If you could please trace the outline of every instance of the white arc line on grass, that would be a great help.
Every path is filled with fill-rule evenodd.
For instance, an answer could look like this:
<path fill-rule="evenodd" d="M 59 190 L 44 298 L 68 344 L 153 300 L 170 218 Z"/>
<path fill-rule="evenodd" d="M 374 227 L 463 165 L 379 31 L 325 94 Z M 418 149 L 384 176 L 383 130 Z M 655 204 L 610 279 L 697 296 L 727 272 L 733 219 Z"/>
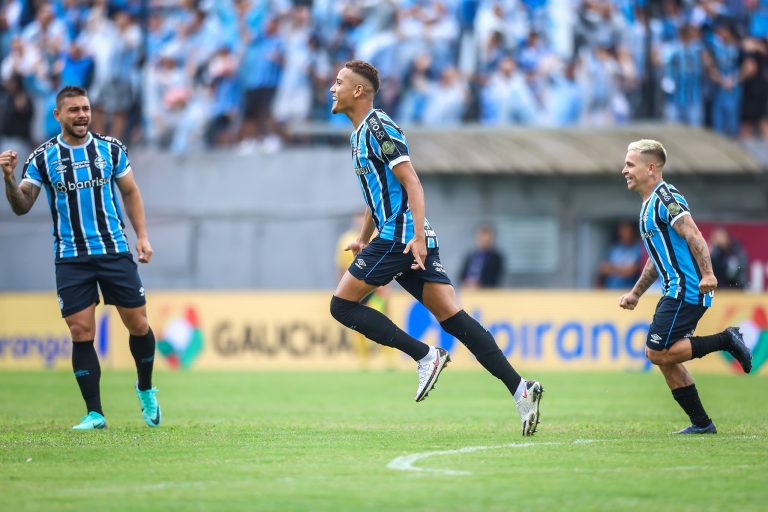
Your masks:
<path fill-rule="evenodd" d="M 457 470 L 434 468 L 426 468 L 414 466 L 416 462 L 433 456 L 461 454 L 487 450 L 510 448 L 520 448 L 524 447 L 563 444 L 559 442 L 544 442 L 540 443 L 528 442 L 523 443 L 512 443 L 503 445 L 487 446 L 472 446 L 451 450 L 430 451 L 400 456 L 394 459 L 388 463 L 387 467 L 394 470 L 424 472 L 451 475 L 467 475 L 471 474 L 470 472 Z"/>
<path fill-rule="evenodd" d="M 430 457 L 445 455 L 453 455 L 480 451 L 510 448 L 521 448 L 525 447 L 570 444 L 574 445 L 600 443 L 610 443 L 620 441 L 619 439 L 588 439 L 578 438 L 569 443 L 559 442 L 533 442 L 511 443 L 502 445 L 486 446 L 472 446 L 449 450 L 444 450 L 416 453 L 397 457 L 387 464 L 388 469 L 455 476 L 460 475 L 470 475 L 471 473 L 467 471 L 437 468 L 420 467 L 413 465 L 417 462 Z M 710 466 L 675 466 L 658 469 L 676 471 L 683 470 L 706 469 Z M 598 471 L 617 471 L 623 468 L 573 469 L 578 472 L 585 471 L 593 472 Z M 745 436 L 735 436 L 727 439 L 758 439 L 754 434 Z M 741 468 L 748 468 L 748 465 L 735 466 Z"/>

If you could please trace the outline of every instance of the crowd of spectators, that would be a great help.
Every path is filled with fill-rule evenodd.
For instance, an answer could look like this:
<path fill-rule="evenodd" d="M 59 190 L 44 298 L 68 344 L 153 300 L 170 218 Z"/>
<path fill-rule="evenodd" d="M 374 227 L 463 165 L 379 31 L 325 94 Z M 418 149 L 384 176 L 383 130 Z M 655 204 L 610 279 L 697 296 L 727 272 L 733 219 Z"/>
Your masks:
<path fill-rule="evenodd" d="M 182 153 L 194 146 L 233 146 L 246 153 L 257 150 L 272 152 L 296 137 L 291 128 L 309 123 L 340 123 L 329 112 L 331 82 L 342 63 L 354 57 L 372 62 L 381 72 L 381 89 L 376 103 L 403 125 L 453 126 L 458 124 L 561 126 L 607 126 L 651 118 L 708 127 L 733 137 L 768 137 L 768 0 L 143 0 L 0 0 L 0 77 L 4 86 L 0 106 L 0 137 L 17 137 L 35 144 L 59 131 L 51 112 L 56 91 L 63 83 L 88 87 L 94 111 L 93 130 Z"/>

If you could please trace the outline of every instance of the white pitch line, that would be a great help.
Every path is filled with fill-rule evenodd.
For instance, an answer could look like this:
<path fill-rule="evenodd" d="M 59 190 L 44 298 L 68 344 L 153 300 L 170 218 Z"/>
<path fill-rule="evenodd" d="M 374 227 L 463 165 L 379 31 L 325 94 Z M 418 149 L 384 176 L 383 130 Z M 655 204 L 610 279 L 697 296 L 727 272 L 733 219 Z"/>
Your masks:
<path fill-rule="evenodd" d="M 413 465 L 417 462 L 434 456 L 453 455 L 480 451 L 550 445 L 608 443 L 620 441 L 616 439 L 583 439 L 579 438 L 570 443 L 556 442 L 544 442 L 538 443 L 532 442 L 514 443 L 491 446 L 470 446 L 457 449 L 423 452 L 399 456 L 388 463 L 387 468 L 395 470 L 448 475 L 470 475 L 469 471 L 435 468 L 421 467 Z M 677 467 L 660 468 L 656 469 L 676 470 L 699 469 L 707 468 L 709 466 L 675 466 Z M 755 439 L 759 436 L 738 436 L 729 439 Z M 608 468 L 612 472 L 621 468 Z"/>
<path fill-rule="evenodd" d="M 444 450 L 416 453 L 397 457 L 388 463 L 387 467 L 394 470 L 422 472 L 450 475 L 469 475 L 469 472 L 456 470 L 435 468 L 428 468 L 413 466 L 415 462 L 434 456 L 460 454 L 488 450 L 511 448 L 520 448 L 524 447 L 563 444 L 559 442 L 544 442 L 540 443 L 526 442 L 524 443 L 512 443 L 503 445 L 487 446 L 472 446 L 451 450 Z"/>

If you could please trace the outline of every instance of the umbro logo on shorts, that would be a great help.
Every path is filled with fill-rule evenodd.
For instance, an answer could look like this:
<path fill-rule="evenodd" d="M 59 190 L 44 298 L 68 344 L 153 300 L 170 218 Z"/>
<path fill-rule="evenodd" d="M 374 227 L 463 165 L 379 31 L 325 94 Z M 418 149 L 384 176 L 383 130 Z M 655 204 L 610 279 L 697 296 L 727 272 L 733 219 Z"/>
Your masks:
<path fill-rule="evenodd" d="M 355 266 L 360 269 L 362 269 L 367 266 L 364 260 L 360 258 L 359 257 L 355 263 Z"/>
<path fill-rule="evenodd" d="M 656 343 L 660 343 L 662 338 L 662 337 L 657 334 L 651 334 L 650 337 L 651 341 L 655 342 Z"/>

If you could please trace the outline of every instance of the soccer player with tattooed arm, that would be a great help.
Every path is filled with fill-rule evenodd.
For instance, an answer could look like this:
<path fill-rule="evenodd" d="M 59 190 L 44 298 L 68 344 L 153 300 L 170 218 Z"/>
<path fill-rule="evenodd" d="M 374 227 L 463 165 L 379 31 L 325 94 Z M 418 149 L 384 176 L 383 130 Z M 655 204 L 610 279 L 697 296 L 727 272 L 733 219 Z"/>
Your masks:
<path fill-rule="evenodd" d="M 649 257 L 641 275 L 631 291 L 620 297 L 619 307 L 632 311 L 646 290 L 661 276 L 663 295 L 656 308 L 646 340 L 646 354 L 651 363 L 659 367 L 674 398 L 689 417 L 692 424 L 676 434 L 704 434 L 717 432 L 715 425 L 704 410 L 692 377 L 683 363 L 717 351 L 727 351 L 738 361 L 747 374 L 751 369 L 751 355 L 737 327 L 729 327 L 720 333 L 702 336 L 694 336 L 695 327 L 711 305 L 717 284 L 712 268 L 708 247 L 691 215 L 688 203 L 682 194 L 661 176 L 667 160 L 666 150 L 659 141 L 644 139 L 629 144 L 622 172 L 629 190 L 637 192 L 643 199 L 639 221 L 640 233 Z"/>
<path fill-rule="evenodd" d="M 90 132 L 91 110 L 87 92 L 80 87 L 66 86 L 57 95 L 54 115 L 61 126 L 61 133 L 39 146 L 24 163 L 21 182 L 17 182 L 13 172 L 19 160 L 16 151 L 4 150 L 0 156 L 7 200 L 16 215 L 24 215 L 32 208 L 42 187 L 46 191 L 53 227 L 56 283 L 60 310 L 72 337 L 72 362 L 74 373 L 86 406 L 86 414 L 73 429 L 78 430 L 104 429 L 107 425 L 100 399 L 100 364 L 94 345 L 96 327 L 95 312 L 100 290 L 106 304 L 114 304 L 129 334 L 129 347 L 135 361 L 138 377 L 134 389 L 138 397 L 143 419 L 148 426 L 157 427 L 161 420 L 161 411 L 152 382 L 155 340 L 147 318 L 145 291 L 125 235 L 123 217 L 117 195 L 117 189 L 137 237 L 136 251 L 139 263 L 148 263 L 153 255 L 147 233 L 143 202 L 124 146 L 119 140 Z"/>

